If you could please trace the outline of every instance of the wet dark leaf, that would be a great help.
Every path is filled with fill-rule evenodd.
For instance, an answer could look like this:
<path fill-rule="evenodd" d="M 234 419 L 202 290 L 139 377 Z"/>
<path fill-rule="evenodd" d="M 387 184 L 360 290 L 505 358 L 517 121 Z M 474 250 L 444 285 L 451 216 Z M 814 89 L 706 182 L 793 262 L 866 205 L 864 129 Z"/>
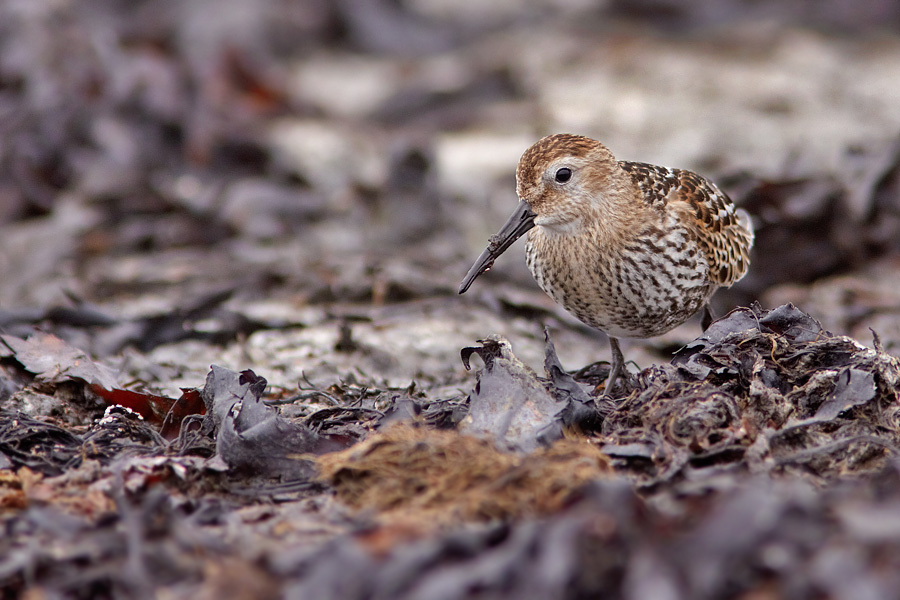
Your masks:
<path fill-rule="evenodd" d="M 488 338 L 480 348 L 468 348 L 463 351 L 463 362 L 467 364 L 471 354 L 478 354 L 485 361 L 485 368 L 478 373 L 478 383 L 469 397 L 469 413 L 460 424 L 460 430 L 473 435 L 489 436 L 501 444 L 506 444 L 519 450 L 528 451 L 535 449 L 541 441 L 548 442 L 560 436 L 562 431 L 554 423 L 567 404 L 557 400 L 547 392 L 534 373 L 513 355 L 508 341 L 501 338 Z"/>
<path fill-rule="evenodd" d="M 108 390 L 120 387 L 112 369 L 93 360 L 83 351 L 71 346 L 52 334 L 36 333 L 26 340 L 8 335 L 0 336 L 3 342 L 10 350 L 13 356 L 29 371 L 35 374 L 40 381 L 51 383 L 58 383 L 74 378 L 89 384 L 95 384 Z"/>
<path fill-rule="evenodd" d="M 831 420 L 847 409 L 867 402 L 876 396 L 876 390 L 873 373 L 851 368 L 845 370 L 838 376 L 833 394 L 819 408 L 813 418 L 819 420 Z"/>
<path fill-rule="evenodd" d="M 302 456 L 312 452 L 317 442 L 317 435 L 302 424 L 289 421 L 279 416 L 275 410 L 265 405 L 261 398 L 267 384 L 266 380 L 257 376 L 251 371 L 236 372 L 213 365 L 201 394 L 216 427 L 217 453 L 229 467 L 238 471 L 267 476 L 278 476 L 294 479 L 307 477 L 313 473 L 310 461 Z"/>

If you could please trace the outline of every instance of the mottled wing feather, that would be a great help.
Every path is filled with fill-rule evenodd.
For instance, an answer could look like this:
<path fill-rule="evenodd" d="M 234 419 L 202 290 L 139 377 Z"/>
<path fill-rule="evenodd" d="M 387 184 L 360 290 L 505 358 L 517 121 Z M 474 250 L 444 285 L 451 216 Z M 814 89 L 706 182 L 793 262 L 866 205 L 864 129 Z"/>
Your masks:
<path fill-rule="evenodd" d="M 737 209 L 729 197 L 713 183 L 691 171 L 672 169 L 643 163 L 619 162 L 620 166 L 630 174 L 649 205 L 659 208 L 668 206 L 669 210 L 677 210 L 688 229 L 694 236 L 707 258 L 709 266 L 708 280 L 717 285 L 729 286 L 741 279 L 746 273 L 749 265 L 749 251 L 752 246 L 754 237 L 749 217 L 745 211 Z"/>
<path fill-rule="evenodd" d="M 619 161 L 619 166 L 631 175 L 643 195 L 645 201 L 650 205 L 657 208 L 663 208 L 667 203 L 670 192 L 679 186 L 680 182 L 676 170 L 645 163 Z"/>

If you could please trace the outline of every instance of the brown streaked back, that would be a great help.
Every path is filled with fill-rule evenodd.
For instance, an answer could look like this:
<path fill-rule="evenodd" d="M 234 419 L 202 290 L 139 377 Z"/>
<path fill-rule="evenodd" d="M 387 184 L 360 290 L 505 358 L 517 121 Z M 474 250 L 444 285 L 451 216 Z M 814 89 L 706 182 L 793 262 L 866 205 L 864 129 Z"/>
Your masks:
<path fill-rule="evenodd" d="M 649 164 L 622 161 L 618 164 L 630 174 L 648 205 L 677 211 L 688 228 L 702 248 L 709 264 L 709 278 L 712 283 L 722 286 L 731 286 L 745 275 L 749 267 L 749 251 L 752 246 L 754 237 L 749 217 L 744 211 L 737 210 L 731 199 L 714 184 L 705 178 L 691 171 L 667 168 Z"/>

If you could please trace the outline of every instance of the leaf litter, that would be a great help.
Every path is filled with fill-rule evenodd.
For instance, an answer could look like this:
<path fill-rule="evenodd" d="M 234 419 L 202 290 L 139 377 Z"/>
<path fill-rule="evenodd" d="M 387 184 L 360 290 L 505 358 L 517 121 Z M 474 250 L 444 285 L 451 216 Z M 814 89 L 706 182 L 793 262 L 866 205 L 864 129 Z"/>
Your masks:
<path fill-rule="evenodd" d="M 846 34 L 837 41 L 823 31 L 752 23 L 809 21 L 804 2 L 643 3 L 539 3 L 527 8 L 438 2 L 314 2 L 289 10 L 269 3 L 201 2 L 162 12 L 152 3 L 0 5 L 0 94 L 9 115 L 0 138 L 0 329 L 0 583 L 4 597 L 572 598 L 893 597 L 900 582 L 897 362 L 874 339 L 872 350 L 827 329 L 866 339 L 873 326 L 889 351 L 897 348 L 900 154 L 896 136 L 896 19 L 883 2 L 834 2 L 815 19 Z M 601 397 L 608 363 L 566 371 L 549 337 L 540 352 L 540 322 L 547 322 L 567 363 L 594 361 L 591 339 L 537 291 L 524 267 L 504 266 L 474 299 L 452 298 L 454 279 L 495 208 L 506 201 L 516 153 L 543 131 L 563 127 L 596 131 L 630 159 L 650 149 L 677 165 L 704 167 L 756 219 L 757 251 L 751 276 L 716 298 L 728 307 L 762 298 L 766 306 L 735 310 L 674 354 L 693 334 L 674 333 L 644 346 L 647 355 L 619 398 Z M 462 348 L 477 382 L 451 356 Z"/>
<path fill-rule="evenodd" d="M 900 505 L 900 434 L 896 404 L 900 360 L 823 330 L 813 318 L 788 304 L 769 311 L 756 306 L 732 311 L 664 363 L 631 374 L 623 395 L 612 400 L 601 395 L 607 365 L 592 365 L 571 374 L 562 369 L 547 331 L 546 374 L 540 376 L 517 360 L 508 341 L 495 336 L 461 352 L 467 367 L 477 355 L 484 364 L 469 395 L 431 401 L 412 390 L 319 389 L 332 406 L 292 418 L 285 402 L 265 402 L 266 381 L 254 373 L 213 367 L 200 393 L 206 413 L 186 417 L 178 437 L 169 442 L 134 412 L 112 406 L 85 431 L 72 430 L 17 413 L 0 415 L 0 452 L 8 465 L 0 482 L 0 508 L 13 533 L 0 541 L 0 577 L 8 589 L 24 589 L 30 582 L 55 590 L 102 589 L 113 595 L 146 592 L 165 582 L 208 573 L 214 561 L 242 561 L 250 554 L 260 557 L 243 586 L 272 586 L 290 597 L 396 598 L 465 597 L 475 588 L 504 597 L 533 598 L 610 590 L 632 599 L 667 588 L 680 597 L 717 597 L 737 587 L 748 593 L 761 586 L 810 591 L 832 579 L 819 565 L 836 538 L 863 552 L 873 536 L 900 550 L 900 537 L 873 526 L 867 510 Z M 62 352 L 52 366 L 30 360 L 36 345 L 7 341 L 11 360 L 42 375 L 41 387 L 78 381 L 87 394 L 94 371 L 77 352 Z M 882 590 L 894 584 L 894 576 L 856 564 L 847 575 Z M 73 567 L 87 551 L 102 559 L 103 568 L 78 575 Z M 263 521 L 239 517 L 266 499 L 273 503 Z M 246 541 L 238 546 L 226 540 L 238 521 Z M 53 539 L 59 548 L 52 558 L 34 542 Z M 272 520 L 285 533 L 271 538 Z"/>

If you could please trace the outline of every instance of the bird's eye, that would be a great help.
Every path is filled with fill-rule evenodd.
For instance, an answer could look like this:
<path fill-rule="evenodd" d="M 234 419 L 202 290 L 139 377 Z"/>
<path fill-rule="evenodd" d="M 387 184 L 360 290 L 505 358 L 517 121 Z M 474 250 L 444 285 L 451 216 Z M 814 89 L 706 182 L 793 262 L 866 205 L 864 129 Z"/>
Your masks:
<path fill-rule="evenodd" d="M 563 183 L 567 182 L 571 178 L 572 172 L 570 168 L 564 167 L 557 170 L 555 177 L 556 182 Z"/>

